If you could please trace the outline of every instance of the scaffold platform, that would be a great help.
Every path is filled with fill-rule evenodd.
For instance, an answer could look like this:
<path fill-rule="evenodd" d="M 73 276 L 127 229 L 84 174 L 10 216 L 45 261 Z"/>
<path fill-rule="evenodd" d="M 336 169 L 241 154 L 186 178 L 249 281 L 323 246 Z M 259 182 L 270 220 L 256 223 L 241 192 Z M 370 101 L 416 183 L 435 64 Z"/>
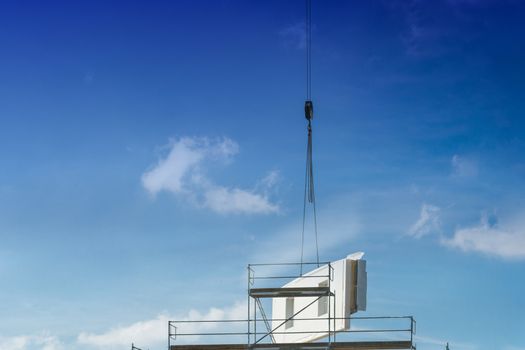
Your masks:
<path fill-rule="evenodd" d="M 319 343 L 293 343 L 271 344 L 258 344 L 249 346 L 246 344 L 228 344 L 176 345 L 171 345 L 170 350 L 248 350 L 252 349 L 263 350 L 316 350 L 320 349 L 343 350 L 382 350 L 415 349 L 414 344 L 409 340 L 405 341 L 368 341 Z"/>

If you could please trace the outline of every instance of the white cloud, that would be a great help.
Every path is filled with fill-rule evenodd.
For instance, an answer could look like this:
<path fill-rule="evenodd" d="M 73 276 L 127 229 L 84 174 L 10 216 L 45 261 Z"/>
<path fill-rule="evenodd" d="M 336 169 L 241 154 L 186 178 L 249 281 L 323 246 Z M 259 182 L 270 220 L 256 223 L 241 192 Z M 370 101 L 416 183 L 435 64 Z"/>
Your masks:
<path fill-rule="evenodd" d="M 280 35 L 283 40 L 284 45 L 287 47 L 297 49 L 306 49 L 306 38 L 305 23 L 301 22 L 289 26 L 280 31 Z"/>
<path fill-rule="evenodd" d="M 280 179 L 280 174 L 278 171 L 274 170 L 268 173 L 264 178 L 259 181 L 258 186 L 260 188 L 264 191 L 268 191 L 276 186 Z"/>
<path fill-rule="evenodd" d="M 452 171 L 453 176 L 462 177 L 475 177 L 478 173 L 478 167 L 476 162 L 470 159 L 455 154 L 451 159 Z"/>
<path fill-rule="evenodd" d="M 436 338 L 422 335 L 415 335 L 414 340 L 419 344 L 426 344 L 425 349 L 434 350 L 441 350 L 445 349 L 446 343 L 449 343 L 450 348 L 456 350 L 474 350 L 479 347 L 475 344 L 467 342 L 462 342 L 453 340 L 441 339 Z"/>
<path fill-rule="evenodd" d="M 19 350 L 26 349 L 26 347 L 29 342 L 29 337 L 25 336 L 19 336 L 15 337 L 10 337 L 8 338 L 4 337 L 0 338 L 0 350 Z"/>
<path fill-rule="evenodd" d="M 208 150 L 205 143 L 196 139 L 186 138 L 182 138 L 178 141 L 172 141 L 171 149 L 166 158 L 160 160 L 154 168 L 142 175 L 142 180 L 143 186 L 153 195 L 163 190 L 169 191 L 175 193 L 181 193 L 184 189 L 183 181 L 185 176 L 204 158 L 205 154 Z"/>
<path fill-rule="evenodd" d="M 520 260 L 525 258 L 525 227 L 522 222 L 509 225 L 504 228 L 491 221 L 487 215 L 483 215 L 480 224 L 476 226 L 456 230 L 452 238 L 442 240 L 442 244 L 468 252 L 477 252 L 488 255 L 508 259 Z"/>
<path fill-rule="evenodd" d="M 525 350 L 525 347 L 518 347 L 520 346 L 516 347 L 518 346 L 508 345 L 510 346 L 507 346 L 503 349 L 506 350 Z"/>
<path fill-rule="evenodd" d="M 423 204 L 421 208 L 420 215 L 419 219 L 412 225 L 408 232 L 408 234 L 416 238 L 419 238 L 430 233 L 436 232 L 440 231 L 440 208 L 436 206 L 427 204 Z"/>
<path fill-rule="evenodd" d="M 478 5 L 482 5 L 490 3 L 493 0 L 448 0 L 448 3 L 454 6 L 465 5 L 475 6 Z"/>
<path fill-rule="evenodd" d="M 514 260 L 520 260 L 525 259 L 525 222 L 519 218 L 514 222 L 510 222 L 503 226 L 499 226 L 496 215 L 489 215 L 484 213 L 478 225 L 455 230 L 454 234 L 451 238 L 442 237 L 440 243 L 445 246 L 459 249 L 465 252 L 476 252 L 505 259 Z M 432 205 L 423 204 L 421 210 L 419 219 L 413 224 L 408 233 L 410 235 L 417 238 L 433 233 L 440 233 L 441 229 L 440 208 Z"/>
<path fill-rule="evenodd" d="M 182 315 L 176 315 L 164 313 L 152 318 L 126 325 L 119 326 L 100 333 L 82 332 L 77 338 L 78 344 L 92 348 L 99 349 L 116 350 L 128 346 L 133 342 L 141 348 L 160 348 L 166 345 L 168 320 L 246 320 L 246 301 L 238 301 L 231 306 L 223 308 L 212 307 L 206 312 L 201 312 L 194 310 Z M 322 228 L 319 243 L 320 252 L 326 252 L 346 245 L 345 254 L 360 250 L 358 247 L 354 247 L 349 243 L 356 236 L 359 229 L 359 223 L 355 216 L 349 213 L 348 206 L 344 206 L 337 202 L 320 213 L 320 223 Z M 282 262 L 291 261 L 298 262 L 300 255 L 300 247 L 296 246 L 300 239 L 300 221 L 295 225 L 291 225 L 279 230 L 270 236 L 262 236 L 260 241 L 253 245 L 250 260 L 254 262 L 262 262 L 275 261 Z M 222 325 L 210 323 L 180 325 L 177 331 L 181 333 L 236 331 L 245 332 L 246 323 L 244 322 Z M 313 232 L 307 229 L 305 239 L 305 261 L 314 261 L 316 256 Z M 180 336 L 176 340 L 179 345 L 188 342 L 195 342 L 197 338 Z M 220 336 L 217 341 L 228 342 L 229 338 Z M 244 285 L 246 277 L 244 270 L 241 277 Z M 233 342 L 238 342 L 240 338 L 231 338 Z M 328 260 L 326 256 L 321 256 L 321 260 Z M 207 337 L 199 341 L 212 340 Z M 246 341 L 244 337 L 239 341 Z M 272 178 L 277 175 L 268 176 Z"/>
<path fill-rule="evenodd" d="M 205 197 L 204 205 L 216 212 L 224 214 L 229 213 L 270 213 L 278 211 L 278 207 L 275 205 L 269 202 L 265 196 L 236 188 L 231 189 L 216 186 L 207 190 L 204 195 Z"/>
<path fill-rule="evenodd" d="M 57 337 L 45 333 L 37 335 L 24 335 L 12 337 L 0 337 L 0 350 L 60 350 L 64 348 L 62 344 Z"/>
<path fill-rule="evenodd" d="M 82 333 L 78 336 L 77 340 L 80 344 L 93 346 L 99 348 L 108 348 L 108 349 L 127 346 L 133 342 L 136 344 L 147 346 L 159 344 L 161 340 L 165 340 L 167 333 L 167 325 L 170 317 L 166 315 L 160 315 L 153 319 L 144 321 L 140 321 L 130 325 L 114 328 L 102 334 Z"/>
<path fill-rule="evenodd" d="M 208 177 L 204 168 L 212 162 L 222 161 L 227 164 L 239 150 L 238 143 L 228 138 L 217 139 L 184 137 L 170 142 L 168 154 L 157 163 L 153 168 L 142 175 L 142 184 L 150 194 L 155 195 L 162 191 L 170 192 L 195 204 L 200 207 L 204 207 L 222 214 L 262 214 L 275 213 L 279 211 L 279 207 L 270 201 L 267 194 L 268 187 L 274 187 L 278 175 L 272 172 L 260 182 L 265 185 L 263 191 L 255 189 L 249 190 L 234 187 L 230 188 L 215 184 Z"/>
<path fill-rule="evenodd" d="M 435 56 L 440 54 L 445 50 L 440 44 L 440 39 L 446 35 L 446 31 L 435 23 L 431 23 L 425 20 L 424 11 L 420 1 L 403 1 L 397 2 L 393 1 L 388 3 L 394 11 L 399 14 L 401 19 L 405 21 L 405 26 L 403 34 L 401 38 L 406 48 L 406 53 L 411 56 L 416 57 L 422 57 Z"/>
<path fill-rule="evenodd" d="M 129 346 L 132 342 L 144 348 L 153 347 L 161 347 L 166 345 L 168 320 L 214 321 L 242 319 L 246 319 L 246 303 L 239 301 L 229 307 L 223 308 L 210 308 L 206 313 L 202 313 L 196 310 L 190 310 L 187 315 L 181 316 L 161 314 L 152 319 L 136 322 L 132 324 L 111 329 L 106 332 L 98 334 L 83 332 L 77 337 L 77 342 L 82 345 L 87 345 L 95 348 L 112 349 L 121 349 L 126 346 Z M 225 324 L 210 322 L 205 323 L 182 323 L 178 325 L 177 332 L 182 333 L 225 332 L 225 331 L 232 332 L 237 328 L 244 329 L 246 323 L 228 323 L 226 328 Z M 184 336 L 179 336 L 176 342 L 181 343 L 186 342 Z M 193 337 L 189 341 L 197 339 Z"/>

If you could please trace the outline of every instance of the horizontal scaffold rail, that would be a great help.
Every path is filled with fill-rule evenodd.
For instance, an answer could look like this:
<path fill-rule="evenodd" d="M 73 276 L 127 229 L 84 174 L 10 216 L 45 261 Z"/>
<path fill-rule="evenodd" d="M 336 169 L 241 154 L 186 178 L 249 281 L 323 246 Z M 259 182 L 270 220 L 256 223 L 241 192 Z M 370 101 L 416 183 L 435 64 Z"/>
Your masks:
<path fill-rule="evenodd" d="M 247 321 L 242 319 L 230 320 L 181 320 L 168 322 L 168 350 L 360 350 L 415 349 L 414 338 L 413 336 L 416 332 L 416 320 L 411 316 L 366 316 L 364 317 L 338 318 L 330 318 L 330 321 L 339 320 L 347 320 L 357 324 L 354 328 L 343 330 L 337 332 L 337 340 L 326 341 L 312 342 L 304 342 L 272 343 L 268 341 L 262 342 L 245 342 L 246 336 L 252 336 L 256 339 L 269 334 L 263 323 L 264 319 L 255 319 L 251 320 L 253 327 L 249 333 L 242 330 Z M 325 328 L 314 327 L 301 331 L 281 330 L 273 330 L 272 334 L 303 334 L 308 335 L 327 332 Z M 294 322 L 301 322 L 307 324 L 318 321 L 318 318 L 294 318 Z M 270 319 L 265 321 L 279 323 L 288 319 Z M 256 323 L 264 327 L 255 327 Z"/>
<path fill-rule="evenodd" d="M 316 297 L 331 296 L 334 294 L 330 291 L 330 287 L 290 287 L 286 288 L 251 288 L 249 291 L 249 295 L 254 298 L 268 298 L 291 297 Z"/>
<path fill-rule="evenodd" d="M 311 350 L 322 349 L 343 350 L 391 350 L 414 349 L 413 344 L 411 340 L 401 341 L 367 341 L 345 342 L 333 342 L 329 343 L 325 342 L 313 343 L 304 343 L 260 344 L 251 345 L 249 346 L 245 344 L 206 344 L 198 345 L 194 344 L 190 345 L 171 345 L 170 350 L 244 350 L 255 349 L 262 350 L 266 349 L 273 350 Z"/>

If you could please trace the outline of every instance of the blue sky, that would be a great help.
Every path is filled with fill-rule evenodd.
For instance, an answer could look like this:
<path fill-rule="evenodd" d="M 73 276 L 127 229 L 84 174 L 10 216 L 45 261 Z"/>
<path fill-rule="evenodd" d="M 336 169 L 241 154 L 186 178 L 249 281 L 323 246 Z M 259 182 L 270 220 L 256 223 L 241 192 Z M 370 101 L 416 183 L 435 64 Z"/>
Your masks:
<path fill-rule="evenodd" d="M 242 310 L 246 292 L 245 265 L 257 262 L 297 261 L 299 257 L 307 125 L 302 112 L 305 94 L 304 5 L 302 1 L 230 1 L 69 2 L 3 1 L 0 10 L 0 349 L 126 349 L 132 341 L 150 350 L 165 348 L 165 320 L 197 312 L 228 317 Z M 418 322 L 418 349 L 440 349 L 447 340 L 453 349 L 525 349 L 525 159 L 525 89 L 524 2 L 518 1 L 464 0 L 347 2 L 313 0 L 313 47 L 314 151 L 321 260 L 335 260 L 355 251 L 366 251 L 369 279 L 367 315 L 414 315 Z M 306 231 L 307 257 L 314 260 L 313 232 Z"/>

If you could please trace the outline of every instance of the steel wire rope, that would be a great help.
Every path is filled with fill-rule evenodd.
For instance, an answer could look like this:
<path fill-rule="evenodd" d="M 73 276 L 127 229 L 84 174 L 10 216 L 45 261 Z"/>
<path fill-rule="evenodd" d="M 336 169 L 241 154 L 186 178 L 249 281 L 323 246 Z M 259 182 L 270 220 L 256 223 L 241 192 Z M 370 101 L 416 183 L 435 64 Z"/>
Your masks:
<path fill-rule="evenodd" d="M 300 271 L 302 276 L 303 269 L 304 249 L 304 240 L 306 217 L 306 213 L 307 201 L 313 205 L 313 214 L 315 238 L 317 264 L 319 268 L 318 228 L 317 225 L 317 217 L 315 197 L 313 161 L 313 152 L 312 131 L 311 122 L 313 118 L 313 104 L 311 100 L 311 11 L 311 0 L 306 0 L 306 19 L 305 24 L 306 46 L 306 95 L 307 99 L 305 103 L 305 116 L 308 121 L 308 134 L 307 153 L 305 175 L 305 182 L 303 204 L 303 215 L 301 241 L 301 260 Z"/>

